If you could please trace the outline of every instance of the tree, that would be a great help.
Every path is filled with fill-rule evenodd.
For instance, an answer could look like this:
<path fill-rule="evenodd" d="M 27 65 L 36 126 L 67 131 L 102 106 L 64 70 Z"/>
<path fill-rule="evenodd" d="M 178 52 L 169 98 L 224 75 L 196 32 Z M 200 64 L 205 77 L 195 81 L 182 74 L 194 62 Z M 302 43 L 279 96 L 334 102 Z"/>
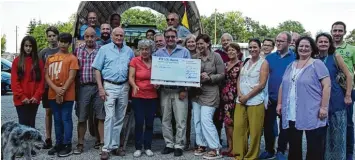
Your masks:
<path fill-rule="evenodd" d="M 33 31 L 37 25 L 37 23 L 36 19 L 32 19 L 30 22 L 29 26 L 27 28 L 27 34 L 25 35 L 30 35 L 34 32 Z M 38 21 L 39 24 L 41 24 L 41 21 Z"/>
<path fill-rule="evenodd" d="M 345 41 L 350 44 L 354 46 L 355 46 L 355 29 L 351 30 L 349 35 L 347 37 L 346 35 Z"/>
<path fill-rule="evenodd" d="M 167 23 L 165 19 L 165 16 L 161 14 L 155 14 L 150 10 L 131 9 L 128 9 L 121 15 L 122 19 L 122 21 L 121 19 L 122 24 L 141 24 L 152 25 L 156 25 L 158 30 L 161 31 L 165 30 L 167 26 Z"/>
<path fill-rule="evenodd" d="M 305 34 L 306 31 L 301 23 L 297 21 L 289 20 L 284 22 L 283 22 L 278 25 L 277 30 L 280 32 L 285 31 L 292 32 L 296 32 L 300 34 Z"/>
<path fill-rule="evenodd" d="M 1 54 L 3 54 L 6 50 L 6 35 L 2 35 L 1 38 Z"/>

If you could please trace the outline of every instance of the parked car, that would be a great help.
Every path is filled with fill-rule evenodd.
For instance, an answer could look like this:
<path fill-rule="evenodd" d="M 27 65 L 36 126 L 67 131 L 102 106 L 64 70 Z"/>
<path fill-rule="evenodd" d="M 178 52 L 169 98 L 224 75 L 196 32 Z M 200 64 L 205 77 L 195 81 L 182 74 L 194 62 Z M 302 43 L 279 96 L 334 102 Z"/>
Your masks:
<path fill-rule="evenodd" d="M 1 71 L 2 71 L 6 72 L 11 73 L 12 62 L 11 62 L 8 60 L 4 58 L 1 58 Z"/>
<path fill-rule="evenodd" d="M 7 72 L 1 71 L 1 94 L 3 95 L 10 91 L 11 91 L 11 74 Z"/>

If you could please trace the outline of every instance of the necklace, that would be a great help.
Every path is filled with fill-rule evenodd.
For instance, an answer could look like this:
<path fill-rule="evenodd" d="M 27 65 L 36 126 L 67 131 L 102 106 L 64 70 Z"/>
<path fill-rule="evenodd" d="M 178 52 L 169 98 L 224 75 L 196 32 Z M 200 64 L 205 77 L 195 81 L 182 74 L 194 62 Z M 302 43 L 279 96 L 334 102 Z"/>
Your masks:
<path fill-rule="evenodd" d="M 292 78 L 292 81 L 295 82 L 296 78 L 300 72 L 301 72 L 304 67 L 308 62 L 310 58 L 307 59 L 307 60 L 302 66 L 299 71 L 294 74 Z M 297 69 L 299 61 L 298 60 L 296 66 L 295 71 Z"/>

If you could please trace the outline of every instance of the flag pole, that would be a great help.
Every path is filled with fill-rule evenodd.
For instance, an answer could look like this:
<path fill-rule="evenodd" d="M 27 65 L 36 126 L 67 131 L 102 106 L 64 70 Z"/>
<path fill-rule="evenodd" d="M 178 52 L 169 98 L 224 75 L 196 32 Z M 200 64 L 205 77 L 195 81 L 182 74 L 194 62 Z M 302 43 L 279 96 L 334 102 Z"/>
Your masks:
<path fill-rule="evenodd" d="M 216 46 L 216 42 L 217 38 L 215 37 L 217 37 L 217 33 L 216 26 L 217 26 L 216 21 L 216 17 L 217 9 L 215 9 L 215 32 L 214 39 L 214 43 Z"/>

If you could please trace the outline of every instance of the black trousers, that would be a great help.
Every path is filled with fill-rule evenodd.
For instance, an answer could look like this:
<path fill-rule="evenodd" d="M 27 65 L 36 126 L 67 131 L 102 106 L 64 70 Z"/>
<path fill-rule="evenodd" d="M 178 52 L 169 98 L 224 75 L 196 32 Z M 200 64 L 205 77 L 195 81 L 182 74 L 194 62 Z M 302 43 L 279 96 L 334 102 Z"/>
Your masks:
<path fill-rule="evenodd" d="M 287 145 L 289 141 L 288 138 L 288 134 L 286 129 L 282 129 L 282 118 L 280 115 L 279 128 L 280 130 L 278 138 L 278 146 L 277 151 L 279 152 L 283 152 L 281 153 L 285 154 L 285 152 L 287 149 Z"/>
<path fill-rule="evenodd" d="M 29 126 L 30 127 L 35 128 L 35 121 L 38 108 L 39 105 L 37 104 L 25 104 L 27 105 L 16 106 L 16 110 L 18 115 L 19 123 L 23 125 Z"/>
<path fill-rule="evenodd" d="M 271 102 L 268 106 L 268 108 L 265 113 L 264 122 L 264 131 L 265 149 L 266 151 L 273 154 L 275 153 L 275 148 L 274 150 L 276 135 L 275 137 L 274 128 L 277 112 L 276 114 L 277 101 L 270 99 L 270 103 Z"/>
<path fill-rule="evenodd" d="M 307 143 L 307 151 L 306 160 L 324 160 L 325 147 L 326 131 L 327 131 L 326 127 L 321 127 L 319 128 L 305 131 L 306 135 Z M 295 127 L 295 122 L 289 121 L 289 127 L 287 130 L 287 132 L 289 136 L 289 146 L 290 144 L 288 159 L 291 160 L 302 160 L 302 142 L 303 130 L 297 130 Z"/>

